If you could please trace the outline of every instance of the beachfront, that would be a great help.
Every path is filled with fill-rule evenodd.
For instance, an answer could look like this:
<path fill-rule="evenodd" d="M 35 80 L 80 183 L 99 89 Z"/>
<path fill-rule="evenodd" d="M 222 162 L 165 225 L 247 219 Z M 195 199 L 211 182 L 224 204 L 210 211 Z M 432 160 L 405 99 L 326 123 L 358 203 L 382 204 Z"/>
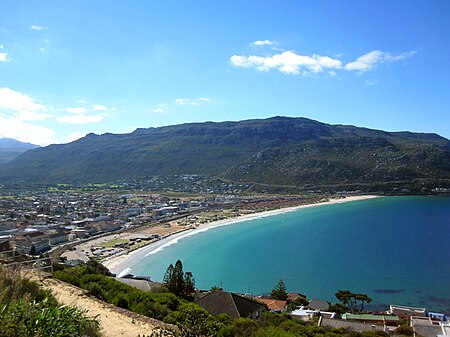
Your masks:
<path fill-rule="evenodd" d="M 201 223 L 193 227 L 178 227 L 175 223 L 171 223 L 169 228 L 167 225 L 160 225 L 152 228 L 151 231 L 162 235 L 161 239 L 150 243 L 126 254 L 110 257 L 101 262 L 112 272 L 120 276 L 127 272 L 129 267 L 145 257 L 147 255 L 153 254 L 168 246 L 175 244 L 184 237 L 190 236 L 203 231 L 213 228 L 250 220 L 257 218 L 265 217 L 298 210 L 298 209 L 323 205 L 334 204 L 361 200 L 372 199 L 378 197 L 374 195 L 364 195 L 362 196 L 353 196 L 329 199 L 322 199 L 318 202 L 291 207 L 284 208 L 241 215 L 237 217 L 210 222 Z M 149 234 L 148 229 L 141 232 L 135 232 L 135 234 Z"/>

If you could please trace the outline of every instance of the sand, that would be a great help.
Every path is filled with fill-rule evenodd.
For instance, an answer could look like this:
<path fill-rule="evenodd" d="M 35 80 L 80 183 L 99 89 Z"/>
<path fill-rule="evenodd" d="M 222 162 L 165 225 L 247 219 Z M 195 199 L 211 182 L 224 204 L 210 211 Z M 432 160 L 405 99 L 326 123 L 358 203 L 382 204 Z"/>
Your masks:
<path fill-rule="evenodd" d="M 50 290 L 55 296 L 59 303 L 70 306 L 74 306 L 85 310 L 88 317 L 97 317 L 101 327 L 101 335 L 111 337 L 130 336 L 134 337 L 148 335 L 155 331 L 159 331 L 162 327 L 166 326 L 164 323 L 148 317 L 136 314 L 124 309 L 118 308 L 112 305 L 99 300 L 93 297 L 89 297 L 86 291 L 56 279 L 46 278 L 41 283 L 42 287 Z"/>
<path fill-rule="evenodd" d="M 361 196 L 351 196 L 340 198 L 332 199 L 310 204 L 273 210 L 254 213 L 233 218 L 200 224 L 196 229 L 191 229 L 188 231 L 199 231 L 215 227 L 222 226 L 240 221 L 242 221 L 289 212 L 304 208 L 312 207 L 320 205 L 327 205 L 369 199 L 379 197 L 374 195 L 363 195 Z M 147 252 L 157 248 L 186 234 L 186 230 L 182 229 L 176 230 L 172 224 L 172 232 L 167 233 L 162 239 L 158 241 L 126 254 L 105 259 L 101 262 L 105 266 L 112 272 L 120 276 L 121 273 L 129 266 L 131 261 L 139 257 L 144 250 Z"/>

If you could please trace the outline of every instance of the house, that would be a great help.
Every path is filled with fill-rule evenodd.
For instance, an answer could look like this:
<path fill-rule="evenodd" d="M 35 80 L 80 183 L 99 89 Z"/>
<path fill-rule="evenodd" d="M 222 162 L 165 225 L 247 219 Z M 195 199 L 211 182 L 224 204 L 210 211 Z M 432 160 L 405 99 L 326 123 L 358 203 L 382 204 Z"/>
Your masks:
<path fill-rule="evenodd" d="M 270 311 L 279 313 L 283 313 L 287 311 L 287 301 L 280 300 L 276 300 L 269 298 L 256 298 L 257 301 L 261 303 L 265 304 Z"/>
<path fill-rule="evenodd" d="M 328 311 L 329 309 L 329 304 L 327 301 L 319 300 L 311 300 L 309 304 L 307 307 L 313 310 L 324 311 Z"/>
<path fill-rule="evenodd" d="M 25 254 L 38 255 L 49 250 L 50 250 L 49 240 L 49 236 L 39 231 L 32 231 L 30 232 L 24 232 L 14 236 L 11 241 L 15 249 L 20 253 Z"/>
<path fill-rule="evenodd" d="M 414 307 L 410 306 L 394 305 L 390 305 L 390 309 L 389 309 L 388 313 L 392 315 L 395 315 L 402 318 L 408 318 L 412 316 L 425 317 L 426 317 L 426 309 L 424 308 Z"/>
<path fill-rule="evenodd" d="M 357 322 L 371 324 L 377 324 L 387 326 L 387 325 L 394 326 L 395 326 L 399 325 L 400 321 L 398 317 L 396 316 L 385 315 L 365 314 L 354 314 L 346 313 L 342 315 L 342 319 L 344 320 Z"/>
<path fill-rule="evenodd" d="M 296 309 L 291 312 L 291 316 L 294 318 L 295 318 L 306 321 L 312 320 L 313 318 L 318 312 L 314 310 L 304 309 Z"/>
<path fill-rule="evenodd" d="M 50 234 L 49 237 L 49 244 L 52 245 L 57 245 L 61 243 L 64 243 L 68 241 L 68 233 L 63 231 L 61 231 L 59 232 L 54 234 Z"/>
<path fill-rule="evenodd" d="M 442 328 L 440 324 L 442 322 L 433 321 L 431 318 L 427 317 L 416 317 L 412 316 L 411 319 L 410 324 L 413 329 L 416 336 L 419 335 L 425 337 L 435 337 L 438 335 L 442 334 Z"/>
<path fill-rule="evenodd" d="M 336 317 L 336 313 L 335 312 L 321 311 L 316 310 L 306 309 L 304 307 L 300 307 L 302 308 L 294 310 L 291 313 L 291 317 L 307 321 L 311 320 L 315 315 L 319 315 L 321 317 L 326 318 L 330 318 L 334 319 Z"/>
<path fill-rule="evenodd" d="M 299 299 L 307 300 L 306 299 L 306 295 L 301 294 L 293 292 L 291 292 L 287 294 L 287 301 L 289 302 L 293 302 Z"/>
<path fill-rule="evenodd" d="M 317 324 L 320 326 L 326 326 L 335 329 L 340 329 L 342 328 L 361 333 L 367 331 L 379 330 L 387 332 L 387 328 L 384 325 L 370 324 L 359 322 L 355 322 L 346 320 L 326 318 L 321 316 Z"/>
<path fill-rule="evenodd" d="M 229 292 L 219 290 L 217 291 L 212 291 L 205 294 L 197 293 L 195 303 L 206 310 L 212 315 L 226 314 L 232 318 L 239 318 L 239 317 L 255 319 L 259 319 L 261 316 L 262 309 L 266 306 L 251 299 Z"/>
<path fill-rule="evenodd" d="M 434 321 L 441 321 L 443 322 L 447 320 L 445 314 L 433 312 L 429 312 L 428 315 L 429 318 Z"/>
<path fill-rule="evenodd" d="M 437 335 L 437 337 L 446 337 L 450 336 L 450 323 L 448 322 L 442 322 L 441 321 L 440 326 L 442 330 L 442 333 Z"/>

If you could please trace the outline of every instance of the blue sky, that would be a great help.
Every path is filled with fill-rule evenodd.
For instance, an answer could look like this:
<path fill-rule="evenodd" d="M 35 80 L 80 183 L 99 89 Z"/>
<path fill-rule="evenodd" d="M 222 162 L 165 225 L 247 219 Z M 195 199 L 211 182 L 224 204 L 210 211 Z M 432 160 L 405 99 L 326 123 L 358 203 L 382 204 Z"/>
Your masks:
<path fill-rule="evenodd" d="M 450 1 L 316 1 L 115 1 L 111 0 L 47 1 L 0 1 L 0 137 L 8 137 L 43 145 L 68 142 L 89 133 L 127 133 L 135 129 L 192 122 L 238 120 L 279 115 L 310 118 L 332 124 L 348 124 L 392 131 L 407 130 L 421 132 L 434 132 L 450 139 Z"/>

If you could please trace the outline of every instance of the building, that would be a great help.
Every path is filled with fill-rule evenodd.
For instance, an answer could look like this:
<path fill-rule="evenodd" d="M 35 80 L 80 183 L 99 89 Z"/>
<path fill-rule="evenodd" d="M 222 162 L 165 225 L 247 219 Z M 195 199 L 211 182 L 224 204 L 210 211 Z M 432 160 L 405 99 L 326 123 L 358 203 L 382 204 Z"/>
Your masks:
<path fill-rule="evenodd" d="M 383 325 L 374 324 L 370 324 L 345 320 L 320 317 L 318 324 L 320 326 L 326 326 L 335 329 L 347 329 L 353 331 L 359 332 L 361 333 L 367 331 L 372 331 L 377 330 L 387 332 L 387 327 Z"/>
<path fill-rule="evenodd" d="M 217 291 L 213 291 L 206 293 L 197 293 L 195 303 L 206 310 L 212 315 L 226 314 L 232 318 L 238 318 L 240 317 L 254 319 L 259 319 L 261 316 L 262 310 L 266 306 L 251 299 L 229 292 L 219 290 Z"/>
<path fill-rule="evenodd" d="M 283 313 L 287 311 L 287 301 L 280 300 L 276 300 L 269 298 L 256 298 L 257 301 L 261 303 L 265 304 L 270 311 L 279 313 Z"/>
<path fill-rule="evenodd" d="M 440 324 L 443 322 L 434 321 L 428 317 L 416 317 L 412 316 L 410 322 L 411 327 L 412 327 L 416 336 L 419 335 L 423 337 L 435 337 L 443 332 L 442 328 Z"/>
<path fill-rule="evenodd" d="M 389 309 L 388 313 L 392 315 L 395 315 L 402 318 L 408 318 L 412 316 L 422 317 L 426 317 L 426 310 L 425 308 L 421 308 L 409 306 L 395 305 L 390 305 L 390 309 Z"/>
<path fill-rule="evenodd" d="M 49 244 L 52 246 L 67 242 L 69 240 L 67 232 L 60 231 L 60 232 L 54 234 L 50 234 L 49 237 Z"/>
<path fill-rule="evenodd" d="M 324 311 L 328 311 L 329 309 L 329 304 L 327 301 L 321 300 L 311 300 L 309 304 L 307 307 L 313 310 Z"/>
<path fill-rule="evenodd" d="M 344 320 L 363 323 L 370 324 L 377 324 L 387 326 L 395 326 L 399 325 L 400 321 L 398 317 L 396 316 L 385 315 L 365 314 L 354 314 L 346 313 L 342 315 L 342 319 Z"/>
<path fill-rule="evenodd" d="M 39 231 L 32 231 L 30 232 L 24 232 L 14 236 L 11 241 L 14 248 L 20 253 L 27 255 L 38 255 L 47 251 L 50 250 L 49 237 L 45 234 Z"/>

